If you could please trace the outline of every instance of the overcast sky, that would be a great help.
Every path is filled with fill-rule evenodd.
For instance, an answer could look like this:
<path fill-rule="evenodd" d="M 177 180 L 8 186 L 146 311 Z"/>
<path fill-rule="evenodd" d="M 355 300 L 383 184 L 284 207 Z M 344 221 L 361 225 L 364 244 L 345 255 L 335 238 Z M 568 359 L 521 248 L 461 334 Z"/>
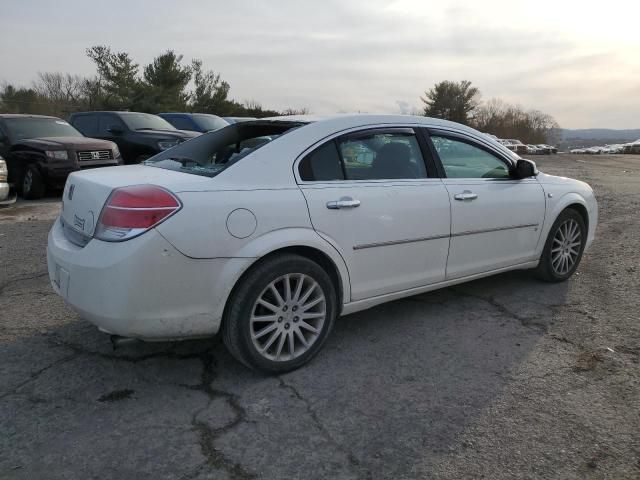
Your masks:
<path fill-rule="evenodd" d="M 255 99 L 268 108 L 306 107 L 316 114 L 351 111 L 394 113 L 421 108 L 420 95 L 437 81 L 470 79 L 481 91 L 483 99 L 497 97 L 551 114 L 566 128 L 640 128 L 640 2 L 631 0 L 586 1 L 554 0 L 521 1 L 333 0 L 290 0 L 174 1 L 0 0 L 0 80 L 28 86 L 39 71 L 57 71 L 91 75 L 95 70 L 83 51 L 89 46 L 103 44 L 128 52 L 141 65 L 170 48 L 190 59 L 199 58 L 231 84 L 231 97 L 240 101 Z"/>

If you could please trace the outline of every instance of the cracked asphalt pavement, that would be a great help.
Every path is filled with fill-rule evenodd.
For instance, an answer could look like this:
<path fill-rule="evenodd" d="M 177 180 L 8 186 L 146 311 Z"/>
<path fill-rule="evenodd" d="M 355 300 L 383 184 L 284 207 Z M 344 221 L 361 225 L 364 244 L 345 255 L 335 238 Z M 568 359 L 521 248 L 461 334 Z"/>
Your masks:
<path fill-rule="evenodd" d="M 543 171 L 586 180 L 594 187 L 600 206 L 600 222 L 596 241 L 569 283 L 543 284 L 526 272 L 514 272 L 390 303 L 340 319 L 324 350 L 307 367 L 275 378 L 248 371 L 227 354 L 218 338 L 190 342 L 125 345 L 114 351 L 107 337 L 75 314 L 51 291 L 46 272 L 45 254 L 46 236 L 58 207 L 55 197 L 44 202 L 20 202 L 0 212 L 0 479 L 271 479 L 555 478 L 640 479 L 640 264 L 640 156 L 592 156 L 560 155 L 534 158 Z"/>

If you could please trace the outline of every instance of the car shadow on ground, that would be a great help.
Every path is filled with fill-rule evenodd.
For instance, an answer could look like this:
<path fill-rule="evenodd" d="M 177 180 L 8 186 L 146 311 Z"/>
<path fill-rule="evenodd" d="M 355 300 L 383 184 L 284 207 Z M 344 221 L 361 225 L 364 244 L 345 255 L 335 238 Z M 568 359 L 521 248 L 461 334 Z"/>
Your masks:
<path fill-rule="evenodd" d="M 66 475 L 107 478 L 192 478 L 209 471 L 235 478 L 270 478 L 398 478 L 428 476 L 435 464 L 460 442 L 460 435 L 489 407 L 552 322 L 554 307 L 564 304 L 569 284 L 542 284 L 525 272 L 513 272 L 397 301 L 339 319 L 323 351 L 308 366 L 282 376 L 267 376 L 247 370 L 228 355 L 219 338 L 176 343 L 132 344 L 113 350 L 108 337 L 67 310 L 68 323 L 0 344 L 1 411 L 0 476 L 11 471 L 10 478 L 60 478 Z M 5 292 L 25 295 L 25 301 L 48 288 L 46 276 L 27 292 Z M 60 301 L 54 296 L 47 296 L 47 302 Z"/>

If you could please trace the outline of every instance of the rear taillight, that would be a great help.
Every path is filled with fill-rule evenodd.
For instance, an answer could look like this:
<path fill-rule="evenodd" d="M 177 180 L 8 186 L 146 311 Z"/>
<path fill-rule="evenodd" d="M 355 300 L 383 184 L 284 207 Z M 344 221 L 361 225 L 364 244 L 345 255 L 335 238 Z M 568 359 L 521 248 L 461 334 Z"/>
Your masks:
<path fill-rule="evenodd" d="M 175 213 L 181 208 L 181 203 L 173 194 L 161 187 L 150 185 L 139 185 L 114 189 L 101 212 L 95 231 L 94 238 L 106 241 L 122 241 L 130 239 L 139 235 L 162 222 Z"/>

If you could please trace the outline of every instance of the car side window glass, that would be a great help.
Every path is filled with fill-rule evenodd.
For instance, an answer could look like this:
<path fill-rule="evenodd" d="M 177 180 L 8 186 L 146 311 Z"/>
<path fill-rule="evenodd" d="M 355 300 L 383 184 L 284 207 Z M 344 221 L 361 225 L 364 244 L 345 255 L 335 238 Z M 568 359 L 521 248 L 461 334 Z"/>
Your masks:
<path fill-rule="evenodd" d="M 344 180 L 344 175 L 339 155 L 334 141 L 329 141 L 309 154 L 300 162 L 299 169 L 300 176 L 303 181 L 325 181 Z"/>
<path fill-rule="evenodd" d="M 113 136 L 113 133 L 108 130 L 112 127 L 119 127 L 122 131 L 126 131 L 127 129 L 124 123 L 117 116 L 108 114 L 104 114 L 99 116 L 99 124 L 98 135 L 103 136 Z"/>
<path fill-rule="evenodd" d="M 402 132 L 373 132 L 369 134 L 365 132 L 339 139 L 338 144 L 347 180 L 419 179 L 427 177 L 425 163 L 415 134 Z"/>
<path fill-rule="evenodd" d="M 432 135 L 431 139 L 443 165 L 447 178 L 510 178 L 510 174 L 506 163 L 497 157 L 481 148 L 459 140 L 442 136 Z"/>
<path fill-rule="evenodd" d="M 93 115 L 80 115 L 75 117 L 72 125 L 79 131 L 86 136 L 96 135 L 98 131 L 98 120 L 97 116 Z"/>
<path fill-rule="evenodd" d="M 168 117 L 164 117 L 168 122 L 172 124 L 175 128 L 183 130 L 193 130 L 195 126 L 193 122 L 189 119 L 184 117 L 176 116 L 172 116 Z"/>

